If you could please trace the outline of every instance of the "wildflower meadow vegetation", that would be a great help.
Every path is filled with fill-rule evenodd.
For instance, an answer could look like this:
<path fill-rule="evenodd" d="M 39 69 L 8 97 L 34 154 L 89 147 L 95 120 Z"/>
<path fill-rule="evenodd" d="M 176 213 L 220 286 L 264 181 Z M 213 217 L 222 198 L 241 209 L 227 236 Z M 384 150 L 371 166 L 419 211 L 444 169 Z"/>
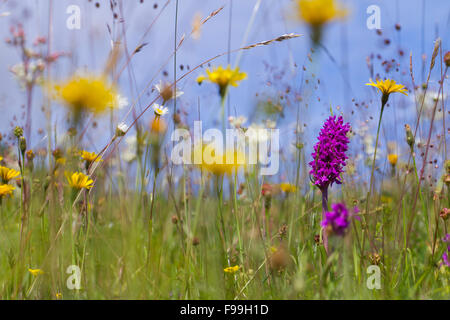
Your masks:
<path fill-rule="evenodd" d="M 1 50 L 0 129 L 0 299 L 450 299 L 450 166 L 449 153 L 450 121 L 448 105 L 450 54 L 449 1 L 349 1 L 327 0 L 197 0 L 23 1 L 0 1 Z"/>

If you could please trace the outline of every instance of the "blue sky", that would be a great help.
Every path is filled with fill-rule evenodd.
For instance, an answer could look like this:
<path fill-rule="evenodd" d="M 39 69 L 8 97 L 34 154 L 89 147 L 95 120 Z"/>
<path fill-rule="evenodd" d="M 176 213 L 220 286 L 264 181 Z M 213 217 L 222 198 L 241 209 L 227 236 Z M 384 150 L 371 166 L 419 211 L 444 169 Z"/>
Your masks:
<path fill-rule="evenodd" d="M 330 113 L 330 104 L 336 112 L 337 105 L 354 127 L 373 116 L 368 125 L 374 129 L 378 112 L 373 112 L 378 103 L 375 91 L 365 86 L 370 76 L 366 63 L 367 56 L 381 54 L 384 59 L 398 58 L 397 52 L 400 48 L 406 55 L 400 61 L 399 71 L 389 75 L 410 88 L 409 55 L 412 51 L 416 80 L 419 84 L 422 77 L 421 56 L 425 52 L 427 67 L 437 34 L 442 38 L 444 52 L 450 49 L 450 2 L 446 0 L 425 1 L 424 25 L 422 25 L 423 0 L 406 0 L 388 1 L 376 0 L 340 1 L 352 9 L 348 19 L 328 26 L 322 40 L 328 54 L 322 48 L 315 53 L 313 65 L 306 60 L 311 45 L 307 27 L 293 18 L 292 0 L 263 0 L 250 30 L 247 44 L 270 39 L 285 33 L 300 33 L 304 37 L 244 51 L 239 65 L 250 77 L 239 86 L 230 91 L 231 114 L 250 116 L 258 96 L 277 93 L 288 85 L 295 91 L 307 87 L 301 94 L 310 98 L 307 106 L 300 104 L 300 122 L 308 124 L 307 141 L 315 137 L 324 119 Z M 120 23 L 114 29 L 108 1 L 100 1 L 100 8 L 95 8 L 94 1 L 64 0 L 53 2 L 53 50 L 72 53 L 70 58 L 62 58 L 52 69 L 53 78 L 62 78 L 81 68 L 102 71 L 110 46 L 110 36 L 107 30 L 107 23 L 118 33 L 123 31 Z M 178 38 L 189 33 L 194 15 L 198 12 L 204 17 L 224 5 L 224 9 L 204 25 L 199 41 L 187 37 L 177 56 L 177 63 L 192 67 L 228 49 L 230 0 L 180 0 Z M 175 1 L 171 0 L 144 41 L 149 44 L 133 59 L 132 66 L 138 91 L 142 90 L 154 76 L 156 81 L 164 77 L 156 72 L 173 51 Z M 36 1 L 0 1 L 0 12 L 12 12 L 9 17 L 0 17 L 1 40 L 8 36 L 10 25 L 18 21 L 22 22 L 30 40 L 39 35 L 47 36 L 49 17 L 49 1 L 42 0 Z M 0 113 L 0 132 L 7 133 L 14 115 L 20 118 L 25 97 L 7 68 L 20 61 L 17 52 L 2 41 L 0 45 Z M 218 114 L 219 104 L 216 88 L 206 83 L 200 87 L 194 82 L 201 69 L 178 84 L 184 93 L 178 105 L 187 113 L 189 122 L 195 120 L 199 101 L 203 120 L 212 127 Z M 145 0 L 143 4 L 130 0 L 124 2 L 124 19 L 128 48 L 132 51 L 148 26 L 164 5 L 165 0 Z M 231 49 L 241 46 L 256 0 L 232 0 Z M 403 124 L 412 120 L 407 98 L 397 96 L 392 101 L 397 110 L 388 110 L 387 117 L 392 120 L 385 123 L 385 131 L 394 136 L 402 134 Z M 108 138 L 109 116 L 99 122 L 99 129 L 91 133 L 90 142 L 94 150 L 102 149 Z M 381 8 L 382 37 L 366 27 L 367 7 L 374 4 Z M 285 117 L 277 121 L 282 134 L 291 135 L 299 103 L 285 105 Z M 73 3 L 81 7 L 81 30 L 66 29 L 66 8 Z M 38 91 L 34 96 L 33 129 L 46 127 L 41 109 L 42 97 Z M 119 82 L 121 91 L 132 103 L 137 91 L 130 90 L 128 73 L 124 72 Z M 64 109 L 55 104 L 53 117 L 60 129 L 64 129 Z M 366 101 L 371 108 L 351 114 L 354 107 L 351 100 Z M 286 71 L 281 80 L 273 78 L 264 65 Z M 320 81 L 318 88 L 305 86 L 303 80 L 311 78 L 311 71 Z M 137 104 L 138 111 L 154 99 L 154 93 L 149 92 Z M 171 59 L 165 69 L 169 73 L 168 80 L 173 78 L 173 63 Z M 226 64 L 229 57 L 225 56 L 214 61 L 211 65 Z M 439 69 L 435 68 L 431 84 L 436 88 Z M 32 145 L 46 144 L 40 137 L 33 136 Z M 384 77 L 380 63 L 375 62 L 375 72 Z M 116 114 L 117 122 L 122 119 L 126 110 Z M 234 66 L 237 53 L 229 56 Z M 395 23 L 401 24 L 401 31 L 395 31 Z M 390 46 L 383 45 L 384 39 L 390 39 Z M 302 73 L 302 66 L 306 66 L 307 71 Z M 309 149 L 313 142 L 306 141 Z"/>

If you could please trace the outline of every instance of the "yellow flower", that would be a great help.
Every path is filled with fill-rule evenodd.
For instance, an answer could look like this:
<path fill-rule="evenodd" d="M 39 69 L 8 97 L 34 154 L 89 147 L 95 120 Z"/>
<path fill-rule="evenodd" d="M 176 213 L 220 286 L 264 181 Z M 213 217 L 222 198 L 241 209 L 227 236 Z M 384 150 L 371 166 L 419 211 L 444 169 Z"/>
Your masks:
<path fill-rule="evenodd" d="M 0 166 L 0 177 L 3 182 L 4 183 L 8 183 L 11 179 L 15 178 L 20 175 L 20 172 L 16 170 L 12 169 L 2 166 Z"/>
<path fill-rule="evenodd" d="M 93 186 L 93 180 L 89 178 L 90 177 L 81 172 L 75 172 L 73 173 L 66 173 L 66 177 L 70 186 L 76 189 L 80 189 L 84 188 L 87 189 L 91 189 Z"/>
<path fill-rule="evenodd" d="M 376 83 L 375 84 L 371 78 L 369 83 L 365 85 L 376 87 L 382 94 L 382 102 L 383 106 L 385 105 L 388 100 L 390 94 L 395 92 L 399 92 L 403 94 L 408 95 L 407 93 L 407 89 L 402 85 L 395 82 L 395 80 L 388 79 L 384 80 L 379 80 L 378 78 Z"/>
<path fill-rule="evenodd" d="M 345 17 L 348 11 L 339 7 L 335 0 L 297 0 L 298 9 L 300 18 L 307 23 L 314 27 L 319 27 L 333 20 Z"/>
<path fill-rule="evenodd" d="M 167 129 L 167 125 L 165 121 L 159 116 L 155 116 L 155 118 L 151 121 L 150 126 L 151 132 L 159 134 L 164 134 Z"/>
<path fill-rule="evenodd" d="M 45 273 L 44 272 L 44 271 L 40 269 L 28 269 L 28 270 L 33 276 L 37 276 Z"/>
<path fill-rule="evenodd" d="M 0 197 L 4 197 L 8 195 L 12 196 L 12 191 L 15 190 L 15 187 L 12 186 L 7 184 L 0 184 Z"/>
<path fill-rule="evenodd" d="M 224 272 L 226 273 L 230 273 L 231 274 L 235 273 L 239 270 L 239 266 L 238 265 L 234 265 L 236 266 L 224 268 Z"/>
<path fill-rule="evenodd" d="M 57 164 L 64 165 L 66 164 L 66 158 L 64 157 L 59 157 L 61 158 L 57 158 L 56 161 Z"/>
<path fill-rule="evenodd" d="M 65 82 L 55 85 L 53 88 L 57 98 L 76 112 L 85 111 L 96 113 L 100 113 L 104 111 L 108 108 L 114 108 L 117 104 L 117 99 L 118 95 L 113 86 L 109 85 L 104 77 L 94 76 L 86 76 L 84 77 L 75 75 Z"/>
<path fill-rule="evenodd" d="M 398 155 L 396 154 L 390 154 L 387 156 L 388 160 L 392 166 L 395 166 L 397 163 L 398 159 Z"/>
<path fill-rule="evenodd" d="M 90 152 L 83 150 L 80 154 L 82 159 L 88 162 L 88 163 L 104 161 L 100 158 L 102 157 L 98 155 L 94 152 Z"/>
<path fill-rule="evenodd" d="M 62 294 L 58 292 L 58 293 L 55 294 L 56 299 L 59 299 L 57 300 L 62 299 Z"/>
<path fill-rule="evenodd" d="M 296 186 L 289 183 L 283 182 L 285 183 L 281 183 L 279 186 L 282 191 L 286 193 L 293 193 L 297 191 L 297 190 Z"/>
<path fill-rule="evenodd" d="M 226 90 L 229 85 L 236 87 L 240 84 L 237 83 L 247 78 L 247 74 L 244 72 L 240 72 L 238 67 L 232 70 L 229 64 L 225 70 L 222 66 L 217 67 L 212 70 L 208 69 L 206 71 L 207 75 L 202 75 L 197 78 L 197 81 L 200 85 L 203 81 L 207 80 L 218 85 L 219 89 L 219 92 L 222 97 L 225 95 Z"/>
<path fill-rule="evenodd" d="M 200 165 L 201 169 L 208 171 L 217 176 L 221 176 L 226 174 L 231 175 L 241 167 L 245 166 L 245 155 L 238 151 L 227 150 L 224 154 L 218 152 L 217 155 L 215 150 L 205 145 L 202 150 L 194 151 L 197 152 L 201 152 L 203 157 Z M 205 160 L 206 157 L 211 158 Z M 217 162 L 216 159 L 220 159 Z"/>
<path fill-rule="evenodd" d="M 0 161 L 4 160 L 3 159 L 2 155 L 1 157 L 0 155 Z"/>

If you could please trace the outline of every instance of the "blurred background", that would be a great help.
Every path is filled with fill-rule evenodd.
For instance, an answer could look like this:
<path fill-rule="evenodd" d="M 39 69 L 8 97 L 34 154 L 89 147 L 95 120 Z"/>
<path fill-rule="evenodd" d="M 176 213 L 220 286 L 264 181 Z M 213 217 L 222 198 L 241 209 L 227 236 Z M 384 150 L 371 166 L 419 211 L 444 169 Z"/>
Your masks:
<path fill-rule="evenodd" d="M 237 87 L 230 90 L 226 110 L 226 116 L 246 116 L 246 125 L 272 120 L 281 131 L 283 155 L 287 158 L 295 156 L 296 134 L 301 134 L 301 144 L 309 155 L 321 126 L 332 110 L 334 114 L 343 114 L 346 121 L 351 122 L 353 130 L 361 139 L 352 141 L 352 154 L 366 153 L 370 156 L 369 147 L 376 128 L 379 112 L 379 94 L 372 88 L 365 85 L 371 77 L 391 78 L 405 85 L 410 91 L 410 96 L 392 95 L 383 123 L 380 156 L 386 156 L 388 140 L 403 141 L 405 123 L 413 124 L 416 116 L 416 105 L 412 89 L 409 58 L 411 52 L 415 81 L 418 86 L 425 82 L 435 39 L 441 37 L 444 53 L 450 48 L 450 2 L 446 0 L 376 0 L 340 1 L 350 10 L 346 18 L 326 25 L 319 45 L 313 47 L 308 26 L 299 19 L 294 0 L 180 0 L 178 10 L 177 40 L 185 39 L 176 56 L 176 72 L 178 77 L 216 55 L 254 43 L 274 38 L 287 33 L 299 33 L 302 37 L 225 55 L 211 62 L 211 66 L 237 64 L 249 76 Z M 87 132 L 85 139 L 93 151 L 100 151 L 112 136 L 116 124 L 123 121 L 129 125 L 133 120 L 132 106 L 138 114 L 157 96 L 154 86 L 162 79 L 171 82 L 174 78 L 174 62 L 171 56 L 174 46 L 176 0 L 138 0 L 116 1 L 112 7 L 110 1 L 66 0 L 32 0 L 10 1 L 1 0 L 0 5 L 0 105 L 0 131 L 5 139 L 11 139 L 11 129 L 18 125 L 24 125 L 26 118 L 24 92 L 11 70 L 21 59 L 20 52 L 4 41 L 12 35 L 9 27 L 23 24 L 28 46 L 38 37 L 45 37 L 50 40 L 41 48 L 48 53 L 64 53 L 50 68 L 51 79 L 65 79 L 78 70 L 102 72 L 113 42 L 118 42 L 130 53 L 141 43 L 147 44 L 133 57 L 129 67 L 121 73 L 118 82 L 120 93 L 128 100 L 128 105 L 114 112 L 112 122 L 109 114 L 95 119 L 93 128 Z M 215 86 L 204 82 L 200 87 L 196 81 L 197 76 L 205 72 L 206 65 L 179 81 L 178 88 L 185 93 L 176 101 L 184 122 L 191 126 L 200 114 L 204 127 L 220 127 L 219 115 L 220 99 Z M 46 134 L 43 90 L 39 87 L 33 92 L 32 113 L 32 139 L 29 143 L 32 148 L 46 147 Z M 55 130 L 63 134 L 68 128 L 65 109 L 52 101 L 51 123 L 56 124 Z M 367 20 L 371 15 L 366 10 L 372 4 L 380 7 L 381 30 L 368 30 Z M 66 23 L 71 14 L 66 12 L 70 5 L 80 6 L 80 29 L 68 29 Z M 438 80 L 442 70 L 439 63 L 433 71 L 429 87 L 429 98 L 438 90 Z M 224 8 L 190 36 L 193 27 L 212 12 Z M 443 132 L 444 109 L 436 114 L 437 123 Z M 143 118 L 148 122 L 153 115 L 150 108 Z M 420 126 L 417 142 L 426 134 Z M 124 53 L 117 64 L 121 67 L 126 60 Z M 444 88 L 444 96 L 448 89 L 448 80 Z M 281 174 L 290 175 L 288 169 Z M 138 99 L 139 92 L 146 93 Z M 173 113 L 173 103 L 168 108 Z"/>

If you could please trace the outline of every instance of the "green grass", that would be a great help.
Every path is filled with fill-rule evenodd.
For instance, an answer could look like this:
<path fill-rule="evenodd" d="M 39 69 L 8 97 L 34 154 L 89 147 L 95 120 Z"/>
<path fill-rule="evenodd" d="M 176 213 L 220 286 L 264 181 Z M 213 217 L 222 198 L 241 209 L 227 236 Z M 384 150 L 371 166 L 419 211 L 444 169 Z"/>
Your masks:
<path fill-rule="evenodd" d="M 438 268 L 444 247 L 438 240 L 443 236 L 439 230 L 434 255 L 432 251 L 435 229 L 443 224 L 436 216 L 440 210 L 439 200 L 433 201 L 431 190 L 424 189 L 409 245 L 406 249 L 405 230 L 410 219 L 414 193 L 405 192 L 401 201 L 402 179 L 394 178 L 385 182 L 383 195 L 373 193 L 374 199 L 380 199 L 365 218 L 368 228 L 356 220 L 345 237 L 331 237 L 329 257 L 313 237 L 320 233 L 321 209 L 319 194 L 298 192 L 294 194 L 273 196 L 268 210 L 264 213 L 265 201 L 260 192 L 260 187 L 252 174 L 248 174 L 245 186 L 245 196 L 223 200 L 221 205 L 214 187 L 208 188 L 207 174 L 203 177 L 204 188 L 202 198 L 197 192 L 190 194 L 183 192 L 183 183 L 172 193 L 177 205 L 159 187 L 155 195 L 152 238 L 148 248 L 150 199 L 148 194 L 137 193 L 118 184 L 110 190 L 103 174 L 98 177 L 95 188 L 88 195 L 83 193 L 73 207 L 68 187 L 57 188 L 54 183 L 66 183 L 63 179 L 49 180 L 45 169 L 35 168 L 31 178 L 29 170 L 25 176 L 25 183 L 29 183 L 31 194 L 25 220 L 21 221 L 20 198 L 4 199 L 1 208 L 0 297 L 4 299 L 56 299 L 56 293 L 62 293 L 62 299 L 378 299 L 447 299 L 450 293 L 448 268 Z M 331 192 L 330 203 L 345 201 L 350 206 L 365 195 L 355 186 L 351 176 L 347 176 L 341 194 Z M 380 255 L 381 290 L 369 290 L 366 285 L 368 277 L 367 268 L 373 263 L 368 255 L 375 252 Z M 69 275 L 65 269 L 74 264 L 81 268 L 81 290 L 69 290 L 66 284 Z M 224 273 L 224 267 L 239 265 L 240 269 L 234 274 Z M 28 268 L 44 270 L 42 275 L 34 276 L 28 272 Z M 371 232 L 377 249 L 371 247 L 367 232 Z M 83 209 L 88 198 L 90 204 L 86 215 Z M 23 224 L 23 239 L 21 244 L 20 229 Z M 224 188 L 228 188 L 228 180 L 224 180 Z M 223 224 L 218 209 L 222 210 Z M 415 181 L 412 176 L 408 183 Z"/>

